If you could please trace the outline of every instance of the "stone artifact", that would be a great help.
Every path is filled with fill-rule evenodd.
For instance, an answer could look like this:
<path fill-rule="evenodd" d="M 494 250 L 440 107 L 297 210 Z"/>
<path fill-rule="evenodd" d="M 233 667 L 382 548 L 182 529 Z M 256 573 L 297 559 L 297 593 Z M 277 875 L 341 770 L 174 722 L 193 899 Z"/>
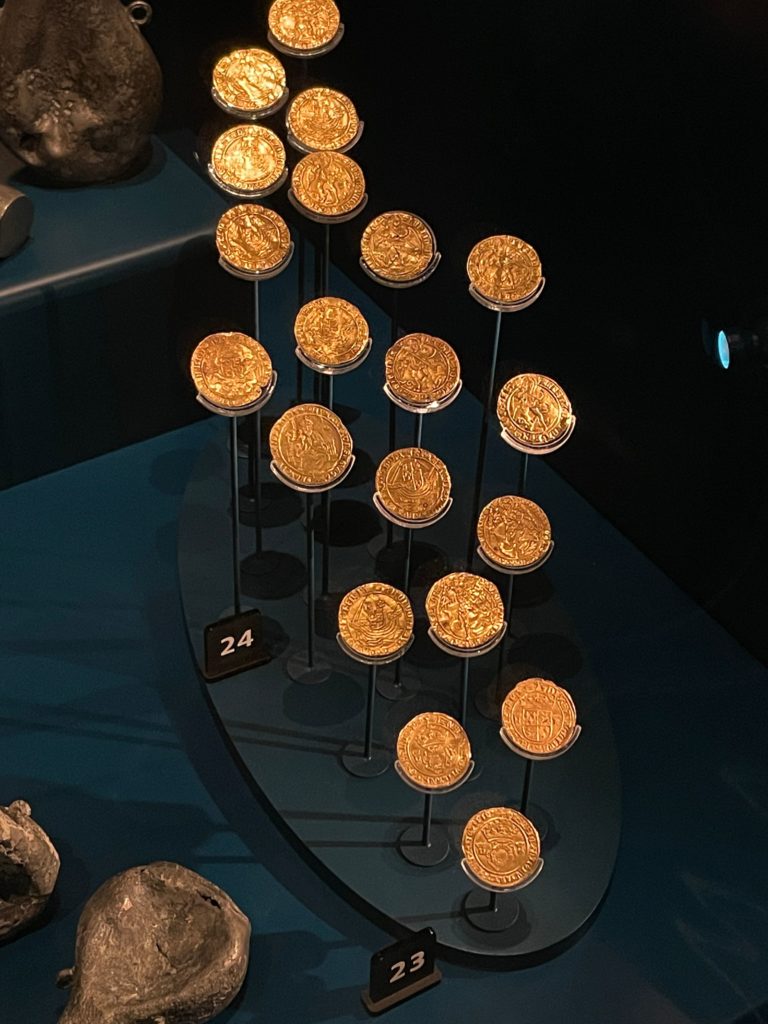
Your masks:
<path fill-rule="evenodd" d="M 6 0 L 0 11 L 0 138 L 20 158 L 54 183 L 75 185 L 106 181 L 134 174 L 147 163 L 151 154 L 149 136 L 160 112 L 162 81 L 159 65 L 137 26 L 150 20 L 151 6 L 140 0 L 125 5 L 119 0 Z"/>
<path fill-rule="evenodd" d="M 75 967 L 59 974 L 59 987 L 71 987 L 70 999 L 59 1024 L 199 1024 L 210 1020 L 230 1004 L 240 990 L 247 970 L 251 929 L 248 919 L 223 891 L 199 875 L 176 863 L 160 862 L 130 869 L 106 881 L 87 902 L 78 924 Z"/>
<path fill-rule="evenodd" d="M 49 837 L 31 817 L 31 808 L 25 801 L 17 800 L 7 807 L 0 806 L 0 941 L 6 939 L 29 925 L 44 909 L 55 886 L 59 871 L 60 859 Z"/>

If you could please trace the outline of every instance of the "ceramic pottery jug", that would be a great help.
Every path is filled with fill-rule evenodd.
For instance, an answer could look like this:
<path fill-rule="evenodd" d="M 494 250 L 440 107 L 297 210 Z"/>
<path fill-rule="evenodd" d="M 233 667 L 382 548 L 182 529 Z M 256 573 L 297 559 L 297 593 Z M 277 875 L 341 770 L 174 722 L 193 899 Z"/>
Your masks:
<path fill-rule="evenodd" d="M 0 140 L 45 179 L 58 184 L 84 184 L 112 180 L 134 174 L 146 164 L 151 154 L 149 137 L 159 114 L 162 92 L 162 78 L 159 66 L 139 27 L 150 19 L 151 7 L 140 0 L 125 5 L 119 0 L 6 0 L 0 10 Z"/>

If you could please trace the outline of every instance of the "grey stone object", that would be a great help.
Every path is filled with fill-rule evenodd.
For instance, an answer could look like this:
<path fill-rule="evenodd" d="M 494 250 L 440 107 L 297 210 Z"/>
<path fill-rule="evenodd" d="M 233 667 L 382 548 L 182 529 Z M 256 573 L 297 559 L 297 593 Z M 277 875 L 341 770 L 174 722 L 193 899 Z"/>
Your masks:
<path fill-rule="evenodd" d="M 58 854 L 47 834 L 31 817 L 31 808 L 26 802 L 18 800 L 6 807 L 0 805 L 0 941 L 10 938 L 31 924 L 43 911 L 54 889 L 58 877 L 60 862 Z"/>
<path fill-rule="evenodd" d="M 247 971 L 251 928 L 247 917 L 222 890 L 199 875 L 175 863 L 159 862 L 123 871 L 103 884 L 87 902 L 78 925 L 74 968 L 59 973 L 58 985 L 72 988 L 69 1001 L 59 1024 L 204 1024 L 229 1005 L 239 991 Z"/>
<path fill-rule="evenodd" d="M 139 30 L 152 13 L 146 0 L 134 0 L 126 6 L 119 0 L 6 0 L 0 11 L 0 139 L 21 159 L 51 183 L 74 185 L 108 181 L 135 174 L 149 161 L 151 150 L 149 137 L 159 114 L 162 95 L 162 75 L 155 56 Z"/>

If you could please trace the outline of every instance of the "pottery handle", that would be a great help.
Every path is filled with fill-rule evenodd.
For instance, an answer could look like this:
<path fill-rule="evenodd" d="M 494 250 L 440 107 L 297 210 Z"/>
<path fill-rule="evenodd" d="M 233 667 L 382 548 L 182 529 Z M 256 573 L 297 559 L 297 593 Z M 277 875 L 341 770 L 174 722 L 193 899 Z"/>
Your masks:
<path fill-rule="evenodd" d="M 152 17 L 152 6 L 145 0 L 133 0 L 128 4 L 126 9 L 132 21 L 137 28 L 148 25 Z"/>

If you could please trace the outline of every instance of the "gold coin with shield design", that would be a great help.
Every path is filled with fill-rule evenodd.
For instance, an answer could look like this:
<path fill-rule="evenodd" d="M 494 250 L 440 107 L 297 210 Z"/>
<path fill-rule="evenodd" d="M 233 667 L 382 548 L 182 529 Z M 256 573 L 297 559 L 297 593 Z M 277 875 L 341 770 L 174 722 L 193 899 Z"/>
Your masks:
<path fill-rule="evenodd" d="M 576 708 L 568 691 L 549 680 L 535 677 L 521 681 L 509 692 L 502 705 L 502 725 L 505 733 L 515 746 L 535 757 L 554 757 L 570 744 L 577 722 Z"/>
<path fill-rule="evenodd" d="M 492 807 L 477 812 L 468 820 L 462 835 L 462 851 L 467 865 L 474 876 L 482 883 L 492 889 L 507 889 L 521 886 L 535 874 L 540 856 L 540 838 L 535 826 L 519 811 L 506 807 Z"/>
<path fill-rule="evenodd" d="M 407 596 L 395 587 L 379 582 L 364 583 L 345 594 L 339 606 L 338 619 L 339 634 L 346 645 L 353 651 L 366 658 L 382 658 L 394 656 L 405 647 L 413 632 L 414 619 L 412 609 Z"/>
<path fill-rule="evenodd" d="M 356 306 L 346 300 L 334 297 L 322 297 L 308 302 L 299 310 L 294 327 L 295 338 L 300 349 L 309 359 L 319 364 L 332 367 L 341 367 L 358 359 L 367 347 L 370 333 L 367 321 Z"/>
<path fill-rule="evenodd" d="M 249 406 L 259 399 L 272 378 L 272 364 L 266 349 L 256 340 L 240 332 L 219 332 L 206 337 L 196 347 L 192 354 L 190 368 L 192 378 L 199 395 L 212 404 L 228 410 L 232 410 Z"/>
<path fill-rule="evenodd" d="M 426 712 L 416 716 L 405 725 L 398 735 L 396 750 L 401 769 L 410 781 L 423 789 L 438 790 L 454 786 L 466 776 L 471 760 L 471 749 L 468 737 L 464 729 L 457 720 L 442 712 Z"/>

